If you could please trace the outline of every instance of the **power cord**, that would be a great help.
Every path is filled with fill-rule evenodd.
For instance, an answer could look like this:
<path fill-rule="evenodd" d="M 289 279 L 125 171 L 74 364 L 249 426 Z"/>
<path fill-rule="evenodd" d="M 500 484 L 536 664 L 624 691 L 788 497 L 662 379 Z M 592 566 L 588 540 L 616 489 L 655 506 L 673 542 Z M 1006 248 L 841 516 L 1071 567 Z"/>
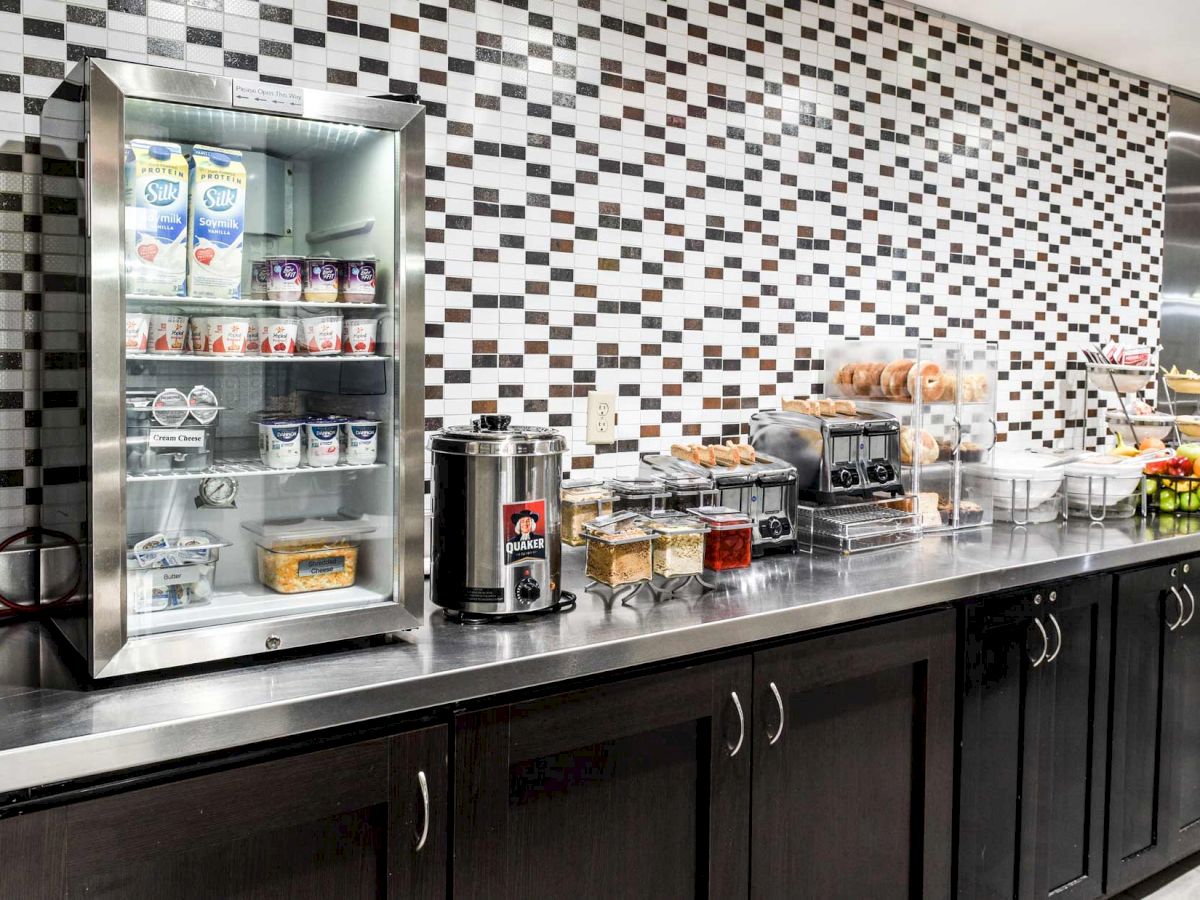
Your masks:
<path fill-rule="evenodd" d="M 14 534 L 0 542 L 0 554 L 17 541 L 30 537 L 36 536 L 58 538 L 74 549 L 76 557 L 75 576 L 70 587 L 64 594 L 50 601 L 40 602 L 40 598 L 33 598 L 29 601 L 19 602 L 0 594 L 0 605 L 14 612 L 28 613 L 61 604 L 74 596 L 82 579 L 82 555 L 79 543 L 76 539 L 67 533 L 39 526 L 32 526 Z"/>

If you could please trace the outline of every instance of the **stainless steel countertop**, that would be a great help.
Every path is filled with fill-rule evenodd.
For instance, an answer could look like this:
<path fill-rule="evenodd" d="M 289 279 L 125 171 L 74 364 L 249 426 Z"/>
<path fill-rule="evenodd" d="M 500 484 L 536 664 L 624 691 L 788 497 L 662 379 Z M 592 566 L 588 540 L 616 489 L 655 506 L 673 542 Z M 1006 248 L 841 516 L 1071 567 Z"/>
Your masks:
<path fill-rule="evenodd" d="M 487 696 L 861 620 L 1029 584 L 1200 552 L 1200 534 L 1164 535 L 1156 525 L 1133 519 L 1100 526 L 1073 522 L 1016 529 L 996 526 L 846 558 L 828 554 L 766 557 L 747 570 L 714 576 L 718 589 L 702 597 L 655 602 L 645 591 L 624 607 L 583 591 L 581 552 L 567 551 L 563 583 L 580 596 L 577 609 L 514 623 L 463 626 L 447 622 L 438 611 L 427 611 L 428 626 L 403 641 L 84 691 L 64 672 L 56 640 L 35 623 L 0 627 L 0 793 L 36 787 Z"/>

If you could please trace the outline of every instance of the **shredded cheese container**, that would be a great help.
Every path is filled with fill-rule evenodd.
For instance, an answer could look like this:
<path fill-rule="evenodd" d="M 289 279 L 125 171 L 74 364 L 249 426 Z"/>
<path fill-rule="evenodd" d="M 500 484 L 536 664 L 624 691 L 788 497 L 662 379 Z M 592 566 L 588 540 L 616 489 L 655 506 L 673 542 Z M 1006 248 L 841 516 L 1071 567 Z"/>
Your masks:
<path fill-rule="evenodd" d="M 241 526 L 253 536 L 256 548 L 258 578 L 263 585 L 279 593 L 291 594 L 351 587 L 355 584 L 358 569 L 360 540 L 376 528 L 363 519 L 346 516 L 329 516 L 248 522 Z"/>

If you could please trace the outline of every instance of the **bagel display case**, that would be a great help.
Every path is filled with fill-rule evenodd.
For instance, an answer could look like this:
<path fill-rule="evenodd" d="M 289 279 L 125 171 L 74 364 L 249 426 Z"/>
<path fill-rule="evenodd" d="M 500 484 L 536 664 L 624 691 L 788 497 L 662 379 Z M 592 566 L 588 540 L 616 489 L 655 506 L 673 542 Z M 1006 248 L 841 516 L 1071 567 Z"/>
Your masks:
<path fill-rule="evenodd" d="M 91 677 L 103 678 L 409 630 L 423 621 L 422 481 L 424 276 L 424 109 L 418 104 L 252 82 L 95 58 L 79 63 L 42 109 L 42 157 L 56 176 L 44 208 L 56 234 L 73 237 L 53 257 L 55 322 L 46 349 L 74 349 L 75 369 L 56 368 L 47 387 L 80 398 L 73 422 L 55 419 L 78 440 L 76 518 L 88 548 L 84 601 L 55 611 L 55 622 Z"/>
<path fill-rule="evenodd" d="M 923 339 L 900 340 L 839 340 L 825 344 L 825 396 L 852 401 L 858 409 L 891 414 L 899 420 L 901 477 L 905 493 L 919 496 L 925 530 L 968 528 L 992 523 L 992 461 L 996 438 L 997 345 L 993 342 L 965 342 Z"/>

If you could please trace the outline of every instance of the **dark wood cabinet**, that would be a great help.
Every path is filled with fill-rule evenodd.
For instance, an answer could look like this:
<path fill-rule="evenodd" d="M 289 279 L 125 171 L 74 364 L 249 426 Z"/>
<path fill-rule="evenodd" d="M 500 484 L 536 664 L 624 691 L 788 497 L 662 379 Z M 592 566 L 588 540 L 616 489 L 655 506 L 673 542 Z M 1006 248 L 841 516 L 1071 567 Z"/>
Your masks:
<path fill-rule="evenodd" d="M 969 603 L 963 608 L 961 745 L 958 832 L 957 895 L 962 898 L 1097 898 L 1103 895 L 1104 837 L 1112 578 L 1100 576 Z"/>
<path fill-rule="evenodd" d="M 754 654 L 755 711 L 753 789 L 751 896 L 788 898 L 941 897 L 950 896 L 954 741 L 954 613 L 943 611 L 803 641 Z"/>
<path fill-rule="evenodd" d="M 448 830 L 447 729 L 441 726 L 234 768 L 116 794 L 0 821 L 0 842 L 25 849 L 22 866 L 0 867 L 0 895 L 25 897 L 200 898 L 377 898 L 444 895 Z"/>
<path fill-rule="evenodd" d="M 751 683 L 750 658 L 740 657 L 458 715 L 456 720 L 453 894 L 455 898 L 622 897 L 746 896 L 749 852 Z"/>
<path fill-rule="evenodd" d="M 1158 871 L 1169 863 L 1172 842 L 1168 811 L 1170 776 L 1169 711 L 1172 699 L 1164 689 L 1168 682 L 1168 653 L 1175 631 L 1169 626 L 1179 620 L 1184 605 L 1177 599 L 1178 563 L 1135 570 L 1118 575 L 1114 622 L 1110 782 L 1107 839 L 1106 889 L 1114 893 Z"/>
<path fill-rule="evenodd" d="M 1169 846 L 1168 855 L 1173 862 L 1200 850 L 1200 619 L 1196 615 L 1197 598 L 1200 593 L 1200 562 L 1189 560 L 1175 565 L 1174 593 L 1168 588 L 1164 612 L 1167 633 L 1163 680 L 1168 752 L 1168 784 L 1165 808 Z"/>

